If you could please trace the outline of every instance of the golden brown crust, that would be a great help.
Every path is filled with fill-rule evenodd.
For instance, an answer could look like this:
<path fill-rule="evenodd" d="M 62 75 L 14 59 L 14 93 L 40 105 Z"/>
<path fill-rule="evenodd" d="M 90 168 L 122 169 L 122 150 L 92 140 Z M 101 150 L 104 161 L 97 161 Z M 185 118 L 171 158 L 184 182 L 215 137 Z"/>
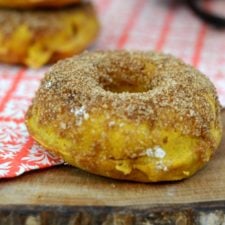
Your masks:
<path fill-rule="evenodd" d="M 72 7 L 54 10 L 13 10 L 0 9 L 0 61 L 7 63 L 20 64 L 24 64 L 33 67 L 38 67 L 44 64 L 57 61 L 59 59 L 65 58 L 81 52 L 90 45 L 97 36 L 99 29 L 99 25 L 93 5 L 89 3 L 83 3 Z M 39 63 L 37 57 L 39 57 L 40 61 Z"/>
<path fill-rule="evenodd" d="M 45 7 L 53 8 L 57 8 L 70 5 L 81 2 L 80 0 L 9 0 L 11 1 L 5 0 L 0 0 L 0 7 L 13 8 L 20 8 L 24 9 L 29 8 L 47 8 Z"/>
<path fill-rule="evenodd" d="M 29 130 L 34 139 L 50 150 L 63 157 L 66 162 L 93 173 L 116 178 L 146 182 L 151 181 L 176 180 L 191 176 L 209 160 L 215 151 L 221 139 L 222 131 L 220 113 L 220 106 L 216 93 L 215 88 L 208 78 L 192 67 L 171 56 L 152 52 L 109 51 L 101 52 L 87 53 L 59 62 L 47 73 L 26 116 L 26 122 Z"/>

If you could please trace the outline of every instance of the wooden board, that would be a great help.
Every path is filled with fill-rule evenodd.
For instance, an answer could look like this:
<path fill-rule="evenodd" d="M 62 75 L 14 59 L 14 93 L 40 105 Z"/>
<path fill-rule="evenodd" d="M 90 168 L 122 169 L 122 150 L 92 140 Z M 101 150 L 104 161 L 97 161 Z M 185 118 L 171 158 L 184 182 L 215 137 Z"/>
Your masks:
<path fill-rule="evenodd" d="M 114 224 L 124 225 L 129 224 L 145 225 L 158 224 L 200 224 L 225 225 L 225 133 L 222 142 L 212 161 L 203 169 L 194 176 L 184 181 L 170 183 L 150 184 L 146 184 L 118 181 L 90 174 L 68 166 L 60 166 L 53 168 L 40 171 L 31 172 L 17 178 L 0 181 L 0 225 L 15 224 L 36 225 L 43 224 L 64 225 L 101 224 L 105 225 Z M 225 125 L 225 110 L 222 111 L 224 127 Z"/>

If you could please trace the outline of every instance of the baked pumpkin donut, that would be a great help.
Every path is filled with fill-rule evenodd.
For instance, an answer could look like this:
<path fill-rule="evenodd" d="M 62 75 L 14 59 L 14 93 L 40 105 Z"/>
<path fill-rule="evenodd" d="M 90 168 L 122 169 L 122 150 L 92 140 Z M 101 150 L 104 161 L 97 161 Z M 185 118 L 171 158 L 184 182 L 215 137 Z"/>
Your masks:
<path fill-rule="evenodd" d="M 114 178 L 145 182 L 169 181 L 178 180 L 189 177 L 206 164 L 214 153 L 221 140 L 222 130 L 219 104 L 214 86 L 206 77 L 194 68 L 171 56 L 152 52 L 109 51 L 103 52 L 86 53 L 57 63 L 45 76 L 29 110 L 26 116 L 26 123 L 31 136 L 47 149 L 57 154 L 70 164 L 92 173 Z"/>
<path fill-rule="evenodd" d="M 0 9 L 0 61 L 5 63 L 16 64 L 22 64 L 36 68 L 41 66 L 47 63 L 51 63 L 63 58 L 71 56 L 84 50 L 97 36 L 99 29 L 99 24 L 92 4 L 88 3 L 84 3 L 68 8 L 49 10 L 12 10 Z"/>
<path fill-rule="evenodd" d="M 15 8 L 23 8 L 21 9 L 28 8 L 46 7 L 55 7 L 55 8 L 69 5 L 80 2 L 80 0 L 9 0 L 0 0 L 0 7 Z"/>

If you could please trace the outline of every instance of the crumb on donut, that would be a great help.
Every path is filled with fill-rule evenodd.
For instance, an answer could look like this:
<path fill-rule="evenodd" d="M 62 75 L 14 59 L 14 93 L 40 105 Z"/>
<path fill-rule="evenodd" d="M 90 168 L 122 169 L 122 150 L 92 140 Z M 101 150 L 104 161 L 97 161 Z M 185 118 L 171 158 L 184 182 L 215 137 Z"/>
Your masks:
<path fill-rule="evenodd" d="M 74 114 L 76 118 L 76 125 L 79 126 L 83 123 L 83 120 L 87 120 L 89 119 L 89 115 L 86 111 L 86 110 L 85 106 L 81 106 L 80 108 L 73 108 L 69 111 Z"/>
<path fill-rule="evenodd" d="M 155 147 L 147 149 L 146 151 L 146 155 L 150 157 L 153 157 L 161 159 L 165 157 L 166 156 L 166 152 L 160 147 L 159 146 L 155 146 Z"/>
<path fill-rule="evenodd" d="M 156 165 L 156 169 L 161 170 L 167 172 L 168 171 L 168 167 L 164 164 L 162 160 L 161 160 L 157 162 Z"/>
<path fill-rule="evenodd" d="M 115 121 L 110 121 L 108 124 L 109 127 L 114 127 L 116 125 Z"/>
<path fill-rule="evenodd" d="M 62 122 L 60 122 L 60 128 L 64 130 L 65 130 L 67 126 L 66 127 L 66 123 Z"/>

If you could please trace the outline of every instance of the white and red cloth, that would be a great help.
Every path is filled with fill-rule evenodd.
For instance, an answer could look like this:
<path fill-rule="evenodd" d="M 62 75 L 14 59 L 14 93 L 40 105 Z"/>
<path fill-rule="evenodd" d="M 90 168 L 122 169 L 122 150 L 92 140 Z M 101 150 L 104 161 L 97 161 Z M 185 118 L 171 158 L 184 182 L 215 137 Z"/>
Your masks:
<path fill-rule="evenodd" d="M 204 24 L 197 18 L 192 13 L 180 0 L 178 5 L 169 0 L 94 0 L 102 25 L 100 36 L 92 49 L 124 49 L 155 50 L 170 53 L 181 58 L 186 62 L 191 64 L 198 68 L 207 75 L 216 86 L 221 104 L 225 107 L 225 31 L 217 30 Z M 50 154 L 34 142 L 27 132 L 24 122 L 24 116 L 33 96 L 39 85 L 41 79 L 47 69 L 35 70 L 26 69 L 12 66 L 0 65 L 0 178 L 8 178 L 17 176 L 31 170 L 44 168 L 63 163 L 62 160 Z M 210 1 L 209 7 L 225 8 L 225 1 Z"/>

